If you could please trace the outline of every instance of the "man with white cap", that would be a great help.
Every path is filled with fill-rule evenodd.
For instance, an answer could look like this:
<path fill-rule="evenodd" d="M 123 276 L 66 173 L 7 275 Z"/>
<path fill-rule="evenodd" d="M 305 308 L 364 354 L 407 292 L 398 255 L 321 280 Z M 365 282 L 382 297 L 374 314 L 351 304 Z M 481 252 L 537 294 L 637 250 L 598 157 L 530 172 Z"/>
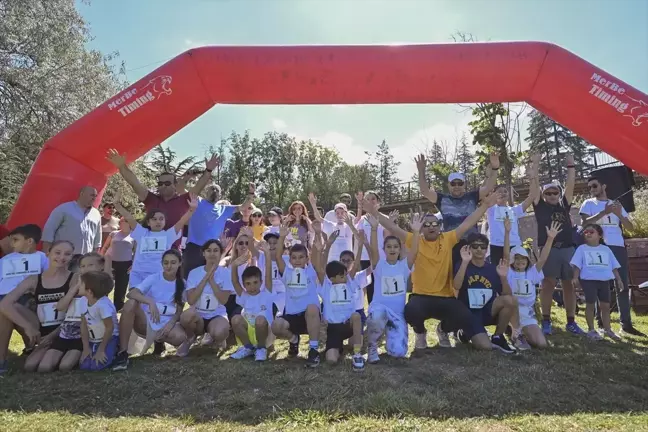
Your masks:
<path fill-rule="evenodd" d="M 352 202 L 352 198 L 350 194 L 346 193 L 342 193 L 339 197 L 339 204 L 344 204 L 348 210 Z M 324 219 L 331 222 L 336 223 L 338 221 L 335 208 L 329 211 L 324 215 Z M 352 211 L 348 213 L 353 214 Z"/>
<path fill-rule="evenodd" d="M 575 170 L 574 159 L 572 155 L 567 155 L 567 178 L 563 195 L 561 192 L 561 187 L 555 183 L 544 184 L 541 189 L 541 193 L 536 196 L 533 204 L 538 231 L 537 241 L 538 247 L 542 249 L 547 241 L 547 230 L 554 221 L 561 224 L 562 230 L 556 237 L 551 247 L 551 251 L 543 268 L 544 277 L 540 297 L 542 312 L 542 330 L 545 335 L 551 335 L 551 308 L 553 300 L 553 291 L 559 279 L 563 290 L 563 297 L 567 319 L 566 330 L 577 335 L 582 335 L 586 333 L 575 323 L 576 299 L 572 282 L 573 272 L 570 262 L 574 253 L 573 228 L 570 215 L 575 181 Z"/>

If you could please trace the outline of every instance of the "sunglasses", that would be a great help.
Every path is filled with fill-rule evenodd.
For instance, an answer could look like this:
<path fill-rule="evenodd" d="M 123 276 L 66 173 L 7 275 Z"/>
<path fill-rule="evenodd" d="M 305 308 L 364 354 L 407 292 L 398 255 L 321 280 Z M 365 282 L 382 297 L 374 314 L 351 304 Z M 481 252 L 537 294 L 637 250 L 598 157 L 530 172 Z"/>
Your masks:
<path fill-rule="evenodd" d="M 426 228 L 433 227 L 435 228 L 440 226 L 439 222 L 426 222 L 422 224 L 422 227 Z"/>
<path fill-rule="evenodd" d="M 549 192 L 544 192 L 544 195 L 551 196 L 559 195 L 559 192 L 555 191 L 547 191 Z"/>
<path fill-rule="evenodd" d="M 248 242 L 246 241 L 241 241 L 236 244 L 239 246 L 247 246 L 248 244 Z"/>
<path fill-rule="evenodd" d="M 471 249 L 477 249 L 486 250 L 488 246 L 484 244 L 472 244 L 470 245 Z"/>
<path fill-rule="evenodd" d="M 262 217 L 262 215 L 260 214 L 252 214 L 251 217 L 256 217 L 254 218 Z"/>
<path fill-rule="evenodd" d="M 451 184 L 449 185 L 454 186 L 463 186 L 464 184 L 464 182 L 462 181 L 454 181 L 449 183 Z"/>
<path fill-rule="evenodd" d="M 160 186 L 170 186 L 174 183 L 171 181 L 158 181 L 157 184 L 158 188 Z"/>

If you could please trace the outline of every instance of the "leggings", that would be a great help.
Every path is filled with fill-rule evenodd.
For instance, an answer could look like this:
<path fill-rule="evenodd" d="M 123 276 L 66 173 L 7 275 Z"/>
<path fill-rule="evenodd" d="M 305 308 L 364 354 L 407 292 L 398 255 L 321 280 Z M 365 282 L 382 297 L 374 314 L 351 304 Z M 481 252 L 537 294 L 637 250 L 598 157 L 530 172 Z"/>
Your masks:
<path fill-rule="evenodd" d="M 371 304 L 373 298 L 374 290 L 374 276 L 372 275 L 370 279 L 371 281 L 366 287 L 366 292 L 367 296 L 368 304 Z M 362 260 L 361 263 L 361 269 L 363 270 L 369 267 L 370 267 L 371 263 L 369 260 Z"/>
<path fill-rule="evenodd" d="M 114 304 L 117 311 L 120 311 L 123 307 L 128 286 L 129 278 L 128 269 L 132 266 L 132 261 L 113 261 L 112 264 L 115 285 L 114 292 Z"/>

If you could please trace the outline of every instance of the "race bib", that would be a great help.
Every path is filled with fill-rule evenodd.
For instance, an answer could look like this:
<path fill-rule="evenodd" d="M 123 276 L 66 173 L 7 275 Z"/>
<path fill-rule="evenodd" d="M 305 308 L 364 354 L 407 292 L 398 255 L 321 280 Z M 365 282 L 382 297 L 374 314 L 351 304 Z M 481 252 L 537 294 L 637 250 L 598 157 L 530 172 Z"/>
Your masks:
<path fill-rule="evenodd" d="M 347 284 L 335 284 L 331 286 L 331 290 L 330 294 L 331 304 L 335 305 L 344 304 L 350 304 L 352 300 L 351 292 L 348 289 Z"/>
<path fill-rule="evenodd" d="M 294 294 L 297 296 L 303 295 L 306 293 L 307 283 L 307 275 L 304 269 L 298 268 L 294 268 L 291 274 L 291 278 L 288 282 L 287 287 L 293 290 L 298 290 L 299 292 Z"/>
<path fill-rule="evenodd" d="M 609 256 L 607 253 L 603 253 L 596 251 L 585 251 L 585 263 L 587 267 L 609 267 Z"/>
<path fill-rule="evenodd" d="M 166 304 L 156 303 L 157 308 L 159 312 L 160 316 L 171 316 L 175 315 L 176 311 L 176 307 L 175 304 Z"/>
<path fill-rule="evenodd" d="M 532 295 L 534 286 L 530 280 L 526 279 L 516 279 L 513 287 L 513 291 L 515 295 L 524 297 Z"/>
<path fill-rule="evenodd" d="M 89 338 L 91 342 L 97 343 L 102 341 L 105 335 L 105 326 L 102 320 L 92 324 L 88 323 L 88 328 Z"/>
<path fill-rule="evenodd" d="M 2 263 L 2 278 L 8 278 L 40 274 L 41 272 L 41 262 L 40 258 L 36 253 L 24 256 L 5 259 Z"/>
<path fill-rule="evenodd" d="M 272 277 L 273 281 L 281 280 L 280 279 L 280 278 L 277 265 L 276 262 L 272 262 Z"/>
<path fill-rule="evenodd" d="M 219 305 L 217 298 L 211 293 L 203 292 L 195 309 L 200 312 L 212 312 L 216 310 Z"/>
<path fill-rule="evenodd" d="M 395 277 L 383 276 L 381 282 L 381 291 L 383 296 L 393 296 L 405 294 L 406 290 L 406 284 L 403 279 L 401 275 Z"/>
<path fill-rule="evenodd" d="M 162 253 L 167 250 L 167 237 L 142 237 L 139 243 L 140 245 L 140 253 L 145 254 Z"/>
<path fill-rule="evenodd" d="M 468 288 L 469 307 L 472 309 L 480 309 L 484 307 L 488 302 L 491 298 L 493 293 L 491 289 L 481 288 Z"/>
<path fill-rule="evenodd" d="M 597 222 L 599 225 L 604 226 L 617 226 L 620 224 L 616 215 L 609 214 L 600 218 Z"/>
<path fill-rule="evenodd" d="M 37 315 L 41 326 L 46 327 L 57 325 L 61 324 L 64 321 L 66 314 L 56 309 L 56 302 L 39 304 L 38 303 L 37 310 Z"/>
<path fill-rule="evenodd" d="M 502 222 L 507 218 L 512 222 L 516 221 L 515 220 L 515 215 L 512 209 L 507 207 L 503 207 L 497 206 L 495 209 L 495 220 Z"/>
<path fill-rule="evenodd" d="M 80 314 L 81 308 L 81 298 L 74 298 L 70 304 L 66 312 L 65 321 L 70 321 L 77 322 L 81 321 L 81 312 Z"/>

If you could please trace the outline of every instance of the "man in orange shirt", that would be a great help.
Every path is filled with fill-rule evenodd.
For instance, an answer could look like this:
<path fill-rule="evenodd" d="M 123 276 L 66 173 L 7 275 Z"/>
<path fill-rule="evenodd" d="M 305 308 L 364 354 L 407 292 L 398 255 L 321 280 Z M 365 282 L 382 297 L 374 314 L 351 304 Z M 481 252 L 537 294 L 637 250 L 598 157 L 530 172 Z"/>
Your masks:
<path fill-rule="evenodd" d="M 465 337 L 471 340 L 474 346 L 480 349 L 493 349 L 488 339 L 474 337 L 473 315 L 467 307 L 455 297 L 453 282 L 452 249 L 466 232 L 478 223 L 489 207 L 495 204 L 497 198 L 495 194 L 490 194 L 481 201 L 481 205 L 454 230 L 442 233 L 438 219 L 432 214 L 425 214 L 418 253 L 412 274 L 413 289 L 405 309 L 405 318 L 408 324 L 412 326 L 416 334 L 415 349 L 427 349 L 427 335 L 424 323 L 428 319 L 433 318 L 441 321 L 437 327 L 437 333 L 440 347 L 452 347 L 447 334 L 461 329 Z M 413 234 L 406 231 L 378 212 L 377 208 L 365 201 L 364 206 L 366 211 L 378 219 L 381 225 L 393 235 L 397 236 L 409 249 L 411 245 Z"/>

